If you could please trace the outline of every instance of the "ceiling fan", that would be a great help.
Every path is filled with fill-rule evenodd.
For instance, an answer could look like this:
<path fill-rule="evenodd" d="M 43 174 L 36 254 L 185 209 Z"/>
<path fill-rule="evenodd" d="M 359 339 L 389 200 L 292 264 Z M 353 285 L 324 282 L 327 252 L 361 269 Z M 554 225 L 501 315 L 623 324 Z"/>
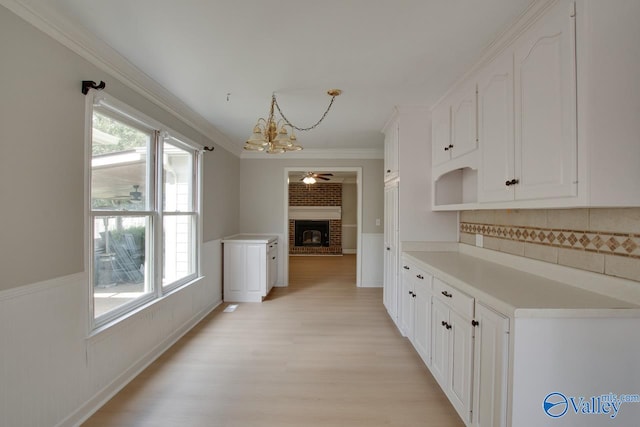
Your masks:
<path fill-rule="evenodd" d="M 317 182 L 317 180 L 329 181 L 330 179 L 333 175 L 332 173 L 320 173 L 308 172 L 299 180 L 306 184 L 313 184 Z"/>

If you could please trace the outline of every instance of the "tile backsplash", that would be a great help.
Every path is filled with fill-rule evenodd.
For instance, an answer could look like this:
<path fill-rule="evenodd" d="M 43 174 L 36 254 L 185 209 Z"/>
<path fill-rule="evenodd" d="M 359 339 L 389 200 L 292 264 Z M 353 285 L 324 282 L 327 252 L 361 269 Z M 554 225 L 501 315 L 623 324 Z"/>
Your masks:
<path fill-rule="evenodd" d="M 475 245 L 477 234 L 482 234 L 485 248 L 603 274 L 640 281 L 640 208 L 621 208 L 611 209 L 600 208 L 594 209 L 505 210 L 461 211 L 460 216 L 460 243 Z"/>

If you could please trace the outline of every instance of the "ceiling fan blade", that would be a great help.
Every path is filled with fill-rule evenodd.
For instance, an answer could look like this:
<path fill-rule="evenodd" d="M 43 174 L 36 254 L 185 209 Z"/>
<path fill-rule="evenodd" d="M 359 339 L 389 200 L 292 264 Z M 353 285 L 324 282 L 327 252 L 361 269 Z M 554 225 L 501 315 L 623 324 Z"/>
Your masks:
<path fill-rule="evenodd" d="M 329 181 L 330 179 L 323 176 L 317 176 L 314 178 L 324 180 L 326 181 Z"/>
<path fill-rule="evenodd" d="M 317 177 L 328 176 L 333 176 L 333 174 L 331 173 L 318 173 L 320 174 L 315 174 L 313 175 Z"/>

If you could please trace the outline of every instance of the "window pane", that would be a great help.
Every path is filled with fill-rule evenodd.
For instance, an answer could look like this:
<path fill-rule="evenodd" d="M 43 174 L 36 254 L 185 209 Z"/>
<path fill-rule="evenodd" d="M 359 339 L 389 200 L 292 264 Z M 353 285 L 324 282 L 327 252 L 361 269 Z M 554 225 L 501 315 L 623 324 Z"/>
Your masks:
<path fill-rule="evenodd" d="M 194 241 L 195 227 L 194 228 L 195 215 L 169 215 L 164 217 L 164 245 L 163 286 L 166 286 L 195 273 Z"/>
<path fill-rule="evenodd" d="M 148 196 L 148 155 L 153 134 L 149 131 L 144 131 L 103 114 L 94 111 L 93 116 L 92 145 L 92 167 L 91 200 L 93 210 L 146 210 L 149 205 Z"/>
<path fill-rule="evenodd" d="M 150 217 L 114 216 L 100 216 L 93 219 L 93 255 L 94 263 L 93 274 L 94 316 L 98 317 L 112 310 L 146 295 L 152 292 L 151 282 L 148 278 L 148 259 L 150 239 L 145 238 L 150 234 Z"/>
<path fill-rule="evenodd" d="M 163 150 L 164 154 L 163 163 L 164 201 L 164 210 L 175 212 L 190 212 L 194 211 L 193 204 L 193 190 L 192 186 L 193 176 L 193 157 L 192 153 L 169 143 L 164 143 Z"/>

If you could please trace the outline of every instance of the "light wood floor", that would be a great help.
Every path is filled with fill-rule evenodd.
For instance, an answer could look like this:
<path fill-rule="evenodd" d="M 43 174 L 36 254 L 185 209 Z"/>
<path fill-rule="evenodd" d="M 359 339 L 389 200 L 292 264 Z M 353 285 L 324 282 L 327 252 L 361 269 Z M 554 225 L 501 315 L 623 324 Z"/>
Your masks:
<path fill-rule="evenodd" d="M 407 426 L 464 426 L 409 342 L 402 338 L 383 307 L 381 289 L 355 288 L 355 256 L 337 257 L 290 257 L 290 287 L 275 288 L 264 303 L 242 303 L 233 314 L 221 312 L 226 304 L 216 310 L 133 381 L 87 421 L 86 426 L 171 426 L 260 427 Z"/>

